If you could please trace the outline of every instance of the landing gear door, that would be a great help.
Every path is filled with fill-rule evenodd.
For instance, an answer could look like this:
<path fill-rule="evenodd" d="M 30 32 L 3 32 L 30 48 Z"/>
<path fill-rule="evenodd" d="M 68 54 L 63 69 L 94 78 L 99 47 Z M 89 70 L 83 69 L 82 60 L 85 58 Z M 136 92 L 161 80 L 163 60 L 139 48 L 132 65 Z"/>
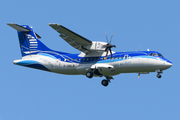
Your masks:
<path fill-rule="evenodd" d="M 103 75 L 108 75 L 115 71 L 114 67 L 111 65 L 105 65 L 107 64 L 99 65 L 97 63 L 96 68 L 98 69 L 99 73 L 101 73 Z"/>

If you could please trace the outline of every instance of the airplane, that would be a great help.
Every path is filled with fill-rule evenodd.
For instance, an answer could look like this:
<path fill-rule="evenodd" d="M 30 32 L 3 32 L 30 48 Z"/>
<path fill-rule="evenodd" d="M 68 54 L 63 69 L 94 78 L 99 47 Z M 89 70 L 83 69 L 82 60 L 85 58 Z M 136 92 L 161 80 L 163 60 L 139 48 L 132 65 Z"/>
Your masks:
<path fill-rule="evenodd" d="M 137 73 L 139 78 L 141 74 L 148 74 L 151 72 L 157 72 L 157 77 L 160 78 L 163 71 L 171 67 L 173 63 L 161 55 L 163 54 L 156 51 L 150 51 L 149 49 L 146 51 L 117 52 L 111 51 L 111 48 L 116 46 L 111 44 L 112 35 L 110 41 L 104 42 L 96 41 L 92 41 L 78 34 L 59 24 L 50 23 L 49 26 L 51 27 L 60 34 L 59 36 L 73 47 L 82 52 L 79 54 L 74 54 L 63 52 L 56 51 L 48 48 L 38 39 L 42 38 L 35 32 L 31 26 L 27 25 L 20 25 L 13 23 L 6 23 L 11 27 L 17 30 L 22 58 L 23 59 L 15 60 L 12 62 L 17 65 L 33 68 L 37 69 L 56 73 L 60 74 L 73 75 L 84 75 L 88 78 L 99 77 L 106 77 L 100 82 L 104 86 L 108 86 L 112 79 L 114 79 L 113 76 L 123 73 Z M 106 36 L 107 39 L 107 33 Z"/>

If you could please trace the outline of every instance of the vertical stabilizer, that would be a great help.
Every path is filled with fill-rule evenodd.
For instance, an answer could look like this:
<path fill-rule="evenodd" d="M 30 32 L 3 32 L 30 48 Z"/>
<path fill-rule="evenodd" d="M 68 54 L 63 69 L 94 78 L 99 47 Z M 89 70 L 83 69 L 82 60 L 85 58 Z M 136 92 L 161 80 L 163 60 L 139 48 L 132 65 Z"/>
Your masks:
<path fill-rule="evenodd" d="M 42 51 L 49 51 L 51 50 L 47 47 L 40 41 L 37 39 L 41 38 L 38 34 L 34 32 L 31 26 L 25 25 L 19 25 L 12 23 L 10 23 L 6 24 L 17 30 L 19 39 L 20 47 L 22 55 L 22 57 L 29 55 L 35 55 L 41 52 Z"/>

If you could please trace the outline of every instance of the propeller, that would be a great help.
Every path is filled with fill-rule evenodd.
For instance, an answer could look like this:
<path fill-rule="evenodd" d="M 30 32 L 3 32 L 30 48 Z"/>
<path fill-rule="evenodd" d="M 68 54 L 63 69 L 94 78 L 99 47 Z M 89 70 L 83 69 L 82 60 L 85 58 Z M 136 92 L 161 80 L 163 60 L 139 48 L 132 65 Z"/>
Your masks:
<path fill-rule="evenodd" d="M 105 32 L 107 43 L 108 44 L 102 46 L 105 47 L 106 55 L 107 58 L 108 52 L 110 52 L 111 54 L 111 60 L 113 57 L 112 53 L 111 48 L 114 47 L 116 48 L 116 46 L 111 44 L 112 39 L 113 35 L 113 33 L 112 33 L 109 43 L 108 40 L 107 33 Z"/>

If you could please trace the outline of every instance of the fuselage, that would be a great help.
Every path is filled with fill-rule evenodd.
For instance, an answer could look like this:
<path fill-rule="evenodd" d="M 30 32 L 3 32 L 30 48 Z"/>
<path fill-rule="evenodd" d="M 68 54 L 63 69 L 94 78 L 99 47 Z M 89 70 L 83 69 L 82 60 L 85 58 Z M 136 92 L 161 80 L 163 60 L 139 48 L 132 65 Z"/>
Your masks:
<path fill-rule="evenodd" d="M 117 52 L 113 54 L 113 59 L 110 59 L 110 55 L 106 57 L 104 56 L 92 56 L 85 55 L 83 56 L 79 54 L 73 54 L 58 52 L 49 52 L 45 51 L 36 55 L 27 56 L 20 60 L 15 60 L 13 63 L 15 64 L 33 68 L 44 70 L 61 74 L 74 75 L 85 75 L 88 70 L 92 69 L 96 69 L 95 76 L 113 76 L 122 73 L 142 73 L 157 72 L 155 71 L 160 70 L 162 71 L 172 66 L 172 62 L 171 62 L 162 56 L 159 52 L 153 51 L 146 51 L 124 52 Z"/>

